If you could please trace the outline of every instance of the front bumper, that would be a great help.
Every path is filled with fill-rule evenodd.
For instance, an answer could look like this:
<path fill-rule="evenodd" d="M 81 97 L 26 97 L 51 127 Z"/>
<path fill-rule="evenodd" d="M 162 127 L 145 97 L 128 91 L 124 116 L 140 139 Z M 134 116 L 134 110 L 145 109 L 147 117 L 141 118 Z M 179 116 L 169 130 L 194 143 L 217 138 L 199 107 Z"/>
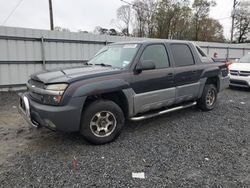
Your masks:
<path fill-rule="evenodd" d="M 250 86 L 250 76 L 247 77 L 243 76 L 238 76 L 230 75 L 230 86 L 234 86 L 239 87 L 249 88 Z"/>
<path fill-rule="evenodd" d="M 46 105 L 38 103 L 30 98 L 28 94 L 29 93 L 19 94 L 20 97 L 19 112 L 29 124 L 35 127 L 46 127 L 50 129 L 55 130 L 67 132 L 74 132 L 79 131 L 80 127 L 82 108 L 85 101 L 86 97 L 81 97 L 71 98 L 67 105 L 63 106 L 54 106 Z"/>

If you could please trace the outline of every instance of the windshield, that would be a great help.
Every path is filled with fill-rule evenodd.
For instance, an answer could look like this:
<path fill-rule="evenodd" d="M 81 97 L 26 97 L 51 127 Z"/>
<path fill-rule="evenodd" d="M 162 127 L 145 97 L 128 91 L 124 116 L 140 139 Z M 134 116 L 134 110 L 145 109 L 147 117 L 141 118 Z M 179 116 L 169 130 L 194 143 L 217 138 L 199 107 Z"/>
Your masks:
<path fill-rule="evenodd" d="M 239 60 L 239 63 L 250 63 L 250 54 L 248 54 L 244 56 Z"/>
<path fill-rule="evenodd" d="M 112 45 L 105 47 L 98 52 L 93 59 L 91 59 L 88 63 L 90 64 L 107 66 L 111 66 L 117 68 L 124 68 L 128 66 L 132 61 L 139 47 L 139 45 L 137 44 L 123 44 L 121 45 Z"/>

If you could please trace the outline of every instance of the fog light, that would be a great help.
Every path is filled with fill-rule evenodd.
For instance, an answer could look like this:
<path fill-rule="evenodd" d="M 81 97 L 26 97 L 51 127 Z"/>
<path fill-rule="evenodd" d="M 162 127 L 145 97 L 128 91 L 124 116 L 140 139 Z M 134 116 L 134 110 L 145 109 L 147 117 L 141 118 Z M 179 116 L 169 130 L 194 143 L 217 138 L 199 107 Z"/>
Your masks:
<path fill-rule="evenodd" d="M 56 125 L 51 121 L 47 119 L 43 120 L 45 121 L 47 125 L 50 129 L 55 130 L 56 129 Z"/>

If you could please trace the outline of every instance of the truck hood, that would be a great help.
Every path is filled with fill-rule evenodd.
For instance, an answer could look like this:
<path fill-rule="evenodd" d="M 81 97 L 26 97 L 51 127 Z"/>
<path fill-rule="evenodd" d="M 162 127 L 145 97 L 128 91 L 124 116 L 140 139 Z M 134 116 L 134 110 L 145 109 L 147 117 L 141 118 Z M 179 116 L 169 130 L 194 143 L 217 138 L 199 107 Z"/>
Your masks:
<path fill-rule="evenodd" d="M 230 70 L 245 71 L 250 71 L 250 63 L 234 63 L 230 65 L 229 68 Z"/>
<path fill-rule="evenodd" d="M 120 73 L 121 71 L 122 70 L 110 67 L 99 66 L 91 65 L 85 65 L 87 66 L 82 66 L 58 69 L 48 70 L 36 73 L 31 75 L 31 79 L 39 81 L 45 83 L 60 83 L 64 82 L 68 83 L 81 79 L 86 79 L 103 76 Z"/>

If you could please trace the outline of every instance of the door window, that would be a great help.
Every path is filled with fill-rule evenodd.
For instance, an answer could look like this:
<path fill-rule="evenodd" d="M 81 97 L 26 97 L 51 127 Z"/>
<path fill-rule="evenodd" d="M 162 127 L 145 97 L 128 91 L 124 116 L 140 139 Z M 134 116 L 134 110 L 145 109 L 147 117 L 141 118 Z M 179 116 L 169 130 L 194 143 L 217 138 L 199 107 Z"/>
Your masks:
<path fill-rule="evenodd" d="M 169 62 L 167 53 L 164 45 L 158 44 L 160 45 L 156 44 L 158 45 L 151 45 L 146 47 L 140 59 L 143 64 L 143 61 L 151 60 L 152 61 L 155 63 L 156 69 L 164 68 L 169 67 Z"/>
<path fill-rule="evenodd" d="M 176 67 L 179 67 L 193 65 L 194 63 L 194 59 L 191 51 L 188 45 L 184 44 L 171 44 L 171 48 L 175 64 Z"/>

